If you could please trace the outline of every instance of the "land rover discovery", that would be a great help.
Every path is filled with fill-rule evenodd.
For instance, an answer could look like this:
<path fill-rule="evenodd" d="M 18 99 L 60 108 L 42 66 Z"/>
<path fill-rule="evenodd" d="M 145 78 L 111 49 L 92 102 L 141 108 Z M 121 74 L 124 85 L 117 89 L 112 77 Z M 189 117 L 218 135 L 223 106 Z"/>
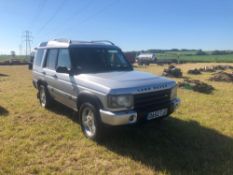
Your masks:
<path fill-rule="evenodd" d="M 177 90 L 175 81 L 170 80 L 165 78 L 147 73 L 133 70 L 133 68 L 127 60 L 119 47 L 115 46 L 112 42 L 106 41 L 80 41 L 62 40 L 59 39 L 41 43 L 37 49 L 33 65 L 33 84 L 38 90 L 38 96 L 41 106 L 46 108 L 53 104 L 54 100 L 76 111 L 77 111 L 83 133 L 89 138 L 94 140 L 99 138 L 102 134 L 104 126 L 108 125 L 113 126 L 134 124 L 143 121 L 149 121 L 158 118 L 163 118 L 170 115 L 178 106 L 181 101 L 177 97 Z"/>

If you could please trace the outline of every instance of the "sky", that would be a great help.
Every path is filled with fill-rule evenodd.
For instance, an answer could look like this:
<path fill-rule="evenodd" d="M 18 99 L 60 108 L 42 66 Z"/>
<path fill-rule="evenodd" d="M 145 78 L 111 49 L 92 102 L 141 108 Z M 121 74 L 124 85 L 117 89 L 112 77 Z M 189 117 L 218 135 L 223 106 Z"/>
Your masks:
<path fill-rule="evenodd" d="M 101 40 L 103 39 L 110 40 L 120 47 L 125 51 L 153 49 L 170 49 L 175 48 L 182 49 L 225 50 L 233 50 L 233 0 L 0 0 L 0 54 L 9 54 L 11 50 L 15 50 L 18 55 L 20 44 L 25 50 L 24 34 L 25 30 L 29 30 L 32 37 L 32 47 L 36 47 L 41 42 L 57 38 L 64 38 L 76 40 Z"/>

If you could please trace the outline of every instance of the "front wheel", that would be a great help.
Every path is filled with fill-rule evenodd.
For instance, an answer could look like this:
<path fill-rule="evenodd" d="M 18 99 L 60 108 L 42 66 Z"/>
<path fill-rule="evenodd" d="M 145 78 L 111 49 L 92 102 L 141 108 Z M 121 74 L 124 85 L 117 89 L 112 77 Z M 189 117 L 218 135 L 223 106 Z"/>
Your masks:
<path fill-rule="evenodd" d="M 40 85 L 39 88 L 39 97 L 40 103 L 43 108 L 47 108 L 51 105 L 52 101 L 51 97 L 49 95 L 48 91 L 44 85 Z"/>
<path fill-rule="evenodd" d="M 81 105 L 79 112 L 80 122 L 82 130 L 86 137 L 93 140 L 99 140 L 102 135 L 102 131 L 103 127 L 100 120 L 99 113 L 96 107 L 90 103 L 85 103 Z"/>

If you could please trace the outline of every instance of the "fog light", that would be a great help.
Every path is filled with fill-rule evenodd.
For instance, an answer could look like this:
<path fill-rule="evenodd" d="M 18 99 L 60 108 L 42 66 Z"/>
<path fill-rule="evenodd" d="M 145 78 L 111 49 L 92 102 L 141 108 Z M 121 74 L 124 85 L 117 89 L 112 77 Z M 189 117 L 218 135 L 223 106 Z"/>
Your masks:
<path fill-rule="evenodd" d="M 129 118 L 129 123 L 133 123 L 136 122 L 137 118 L 137 115 L 131 115 Z"/>
<path fill-rule="evenodd" d="M 133 115 L 129 117 L 129 121 L 132 122 L 134 119 L 134 115 Z"/>

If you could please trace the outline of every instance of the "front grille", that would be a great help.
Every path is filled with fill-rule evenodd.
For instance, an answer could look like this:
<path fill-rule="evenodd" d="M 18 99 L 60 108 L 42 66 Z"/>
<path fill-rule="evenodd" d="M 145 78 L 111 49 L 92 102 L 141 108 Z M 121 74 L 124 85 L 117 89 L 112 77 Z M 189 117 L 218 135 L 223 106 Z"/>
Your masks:
<path fill-rule="evenodd" d="M 169 106 L 170 102 L 170 98 L 171 90 L 169 89 L 160 91 L 146 93 L 140 94 L 138 94 L 134 95 L 134 107 L 137 112 L 149 112 L 157 109 L 161 109 Z"/>

